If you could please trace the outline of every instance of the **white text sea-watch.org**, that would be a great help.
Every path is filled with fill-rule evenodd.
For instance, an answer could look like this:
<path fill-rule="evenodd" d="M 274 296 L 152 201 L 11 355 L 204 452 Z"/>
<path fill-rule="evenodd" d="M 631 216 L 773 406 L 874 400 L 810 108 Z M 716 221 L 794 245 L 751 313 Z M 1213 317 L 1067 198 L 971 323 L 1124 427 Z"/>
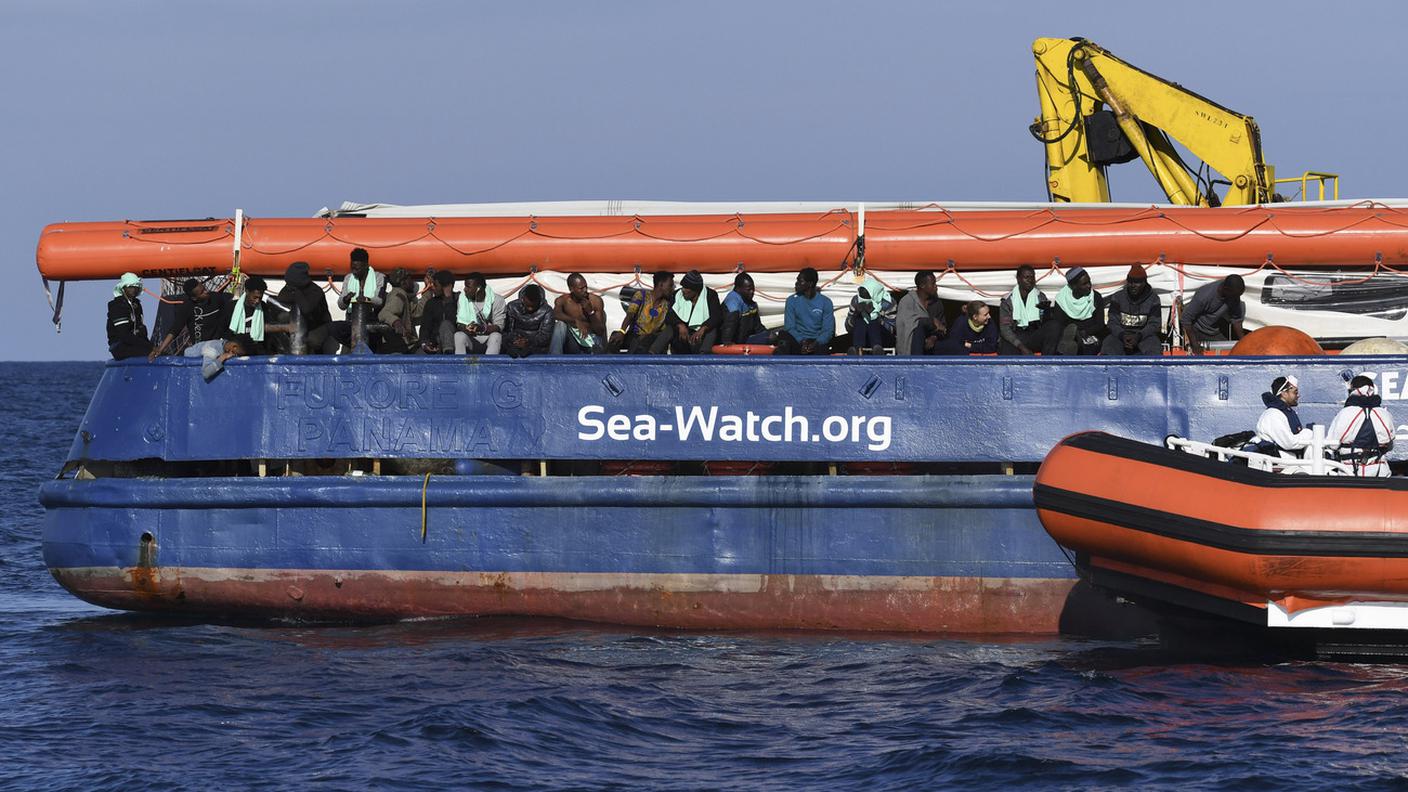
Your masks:
<path fill-rule="evenodd" d="M 887 450 L 891 443 L 892 420 L 889 416 L 832 415 L 814 423 L 806 416 L 797 414 L 790 405 L 778 412 L 762 413 L 750 411 L 740 414 L 720 412 L 717 406 L 674 406 L 674 423 L 665 422 L 651 414 L 607 414 L 604 405 L 585 405 L 578 412 L 578 439 L 586 441 L 654 441 L 663 435 L 676 434 L 681 441 L 697 440 L 738 443 L 864 443 L 869 451 Z"/>

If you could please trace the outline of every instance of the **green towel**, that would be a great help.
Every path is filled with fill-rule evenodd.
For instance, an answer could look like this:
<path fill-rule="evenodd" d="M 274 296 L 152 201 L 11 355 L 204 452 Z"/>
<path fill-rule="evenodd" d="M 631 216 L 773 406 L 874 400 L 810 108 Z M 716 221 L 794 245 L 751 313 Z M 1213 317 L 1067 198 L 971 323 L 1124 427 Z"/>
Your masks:
<path fill-rule="evenodd" d="M 238 334 L 244 334 L 246 319 L 249 318 L 249 329 L 248 334 L 253 341 L 261 343 L 264 339 L 264 310 L 253 310 L 247 318 L 246 309 L 246 299 L 242 296 L 236 300 L 236 304 L 229 327 L 229 330 Z"/>
<path fill-rule="evenodd" d="M 488 324 L 491 320 L 493 307 L 496 296 L 491 287 L 486 284 L 482 304 L 482 314 L 480 308 L 476 308 L 464 293 L 460 293 L 457 308 L 456 322 L 460 325 L 481 324 Z"/>
<path fill-rule="evenodd" d="M 1075 298 L 1069 283 L 1059 291 L 1055 301 L 1072 320 L 1083 320 L 1091 317 L 1094 312 L 1093 292 L 1087 294 L 1081 298 Z"/>

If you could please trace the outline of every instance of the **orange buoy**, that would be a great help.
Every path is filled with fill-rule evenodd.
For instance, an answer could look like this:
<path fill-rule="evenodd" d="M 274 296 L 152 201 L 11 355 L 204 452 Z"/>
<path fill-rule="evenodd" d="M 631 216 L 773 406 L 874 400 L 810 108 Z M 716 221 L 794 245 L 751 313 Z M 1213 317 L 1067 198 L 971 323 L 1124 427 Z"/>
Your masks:
<path fill-rule="evenodd" d="M 759 344 L 730 344 L 728 345 L 716 345 L 711 349 L 713 355 L 774 355 L 775 346 Z"/>
<path fill-rule="evenodd" d="M 1246 335 L 1233 346 L 1230 355 L 1284 355 L 1307 356 L 1322 355 L 1326 352 L 1311 336 L 1295 328 L 1284 326 L 1268 326 L 1253 331 Z"/>

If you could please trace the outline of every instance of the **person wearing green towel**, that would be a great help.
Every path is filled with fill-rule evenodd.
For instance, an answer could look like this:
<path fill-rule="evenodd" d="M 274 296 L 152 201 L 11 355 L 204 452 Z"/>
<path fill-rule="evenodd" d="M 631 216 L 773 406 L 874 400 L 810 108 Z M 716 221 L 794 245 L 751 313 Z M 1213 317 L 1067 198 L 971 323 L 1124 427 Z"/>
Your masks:
<path fill-rule="evenodd" d="M 1020 265 L 1016 271 L 1016 284 L 1014 289 L 1000 300 L 998 325 L 1000 337 L 999 353 L 1003 355 L 1029 355 L 1054 353 L 1054 343 L 1051 339 L 1056 324 L 1050 320 L 1051 306 L 1049 299 L 1036 286 L 1035 269 L 1030 265 Z"/>
<path fill-rule="evenodd" d="M 858 354 L 863 351 L 872 354 L 881 354 L 893 337 L 896 318 L 896 305 L 889 291 L 875 277 L 868 277 L 857 289 L 857 293 L 852 299 L 845 325 L 852 335 L 849 353 Z"/>
<path fill-rule="evenodd" d="M 113 359 L 117 360 L 148 355 L 151 351 L 152 345 L 145 326 L 141 301 L 142 283 L 136 274 L 129 272 L 123 274 L 113 290 L 113 299 L 108 303 L 106 326 L 108 347 Z"/>
<path fill-rule="evenodd" d="M 725 317 L 717 291 L 705 286 L 702 276 L 697 270 L 691 270 L 681 278 L 680 286 L 671 301 L 671 309 L 666 321 L 666 329 L 673 328 L 673 335 L 669 348 L 671 354 L 711 354 L 718 337 L 718 329 Z"/>
<path fill-rule="evenodd" d="M 1054 331 L 1057 355 L 1099 355 L 1103 338 L 1110 332 L 1106 323 L 1105 298 L 1093 289 L 1089 274 L 1081 267 L 1074 267 L 1066 272 L 1067 284 L 1059 291 L 1055 300 L 1055 320 L 1058 330 Z"/>
<path fill-rule="evenodd" d="M 244 355 L 267 355 L 275 353 L 268 333 L 287 333 L 293 330 L 292 325 L 268 323 L 264 297 L 267 290 L 267 282 L 260 276 L 250 276 L 243 283 L 243 294 L 226 309 L 229 318 L 224 328 L 223 341 L 237 341 Z"/>
<path fill-rule="evenodd" d="M 506 322 L 506 304 L 487 283 L 486 277 L 477 271 L 466 276 L 463 282 L 464 291 L 459 295 L 455 317 L 456 332 L 454 338 L 455 354 L 500 355 L 502 343 L 502 330 Z"/>
<path fill-rule="evenodd" d="M 598 354 L 606 351 L 606 324 L 604 302 L 600 296 L 590 292 L 585 277 L 578 273 L 571 273 L 567 279 L 568 293 L 557 296 L 552 309 L 555 322 L 550 343 L 550 354 Z"/>
<path fill-rule="evenodd" d="M 358 313 L 363 326 L 375 321 L 377 312 L 383 305 L 386 285 L 384 277 L 370 267 L 368 250 L 356 247 L 349 255 L 349 273 L 344 279 L 337 306 L 346 312 L 346 319 L 334 322 L 332 334 L 346 351 L 350 351 L 361 339 L 352 338 L 353 325 Z"/>

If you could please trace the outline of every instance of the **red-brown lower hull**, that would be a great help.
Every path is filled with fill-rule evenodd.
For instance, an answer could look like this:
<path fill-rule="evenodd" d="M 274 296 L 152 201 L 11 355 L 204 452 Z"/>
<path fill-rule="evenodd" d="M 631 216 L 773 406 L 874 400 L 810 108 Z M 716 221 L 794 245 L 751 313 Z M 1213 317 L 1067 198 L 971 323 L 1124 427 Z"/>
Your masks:
<path fill-rule="evenodd" d="M 74 594 L 97 605 L 128 610 L 184 612 L 198 615 L 363 621 L 452 616 L 537 616 L 628 625 L 691 629 L 788 629 L 989 634 L 1057 634 L 1084 620 L 1109 626 L 1120 622 L 1088 611 L 1117 605 L 1081 590 L 1075 580 L 787 575 L 623 575 L 608 573 L 469 573 L 198 569 L 164 568 L 154 569 L 51 569 L 56 579 Z M 1147 629 L 1141 623 L 1131 634 Z"/>

